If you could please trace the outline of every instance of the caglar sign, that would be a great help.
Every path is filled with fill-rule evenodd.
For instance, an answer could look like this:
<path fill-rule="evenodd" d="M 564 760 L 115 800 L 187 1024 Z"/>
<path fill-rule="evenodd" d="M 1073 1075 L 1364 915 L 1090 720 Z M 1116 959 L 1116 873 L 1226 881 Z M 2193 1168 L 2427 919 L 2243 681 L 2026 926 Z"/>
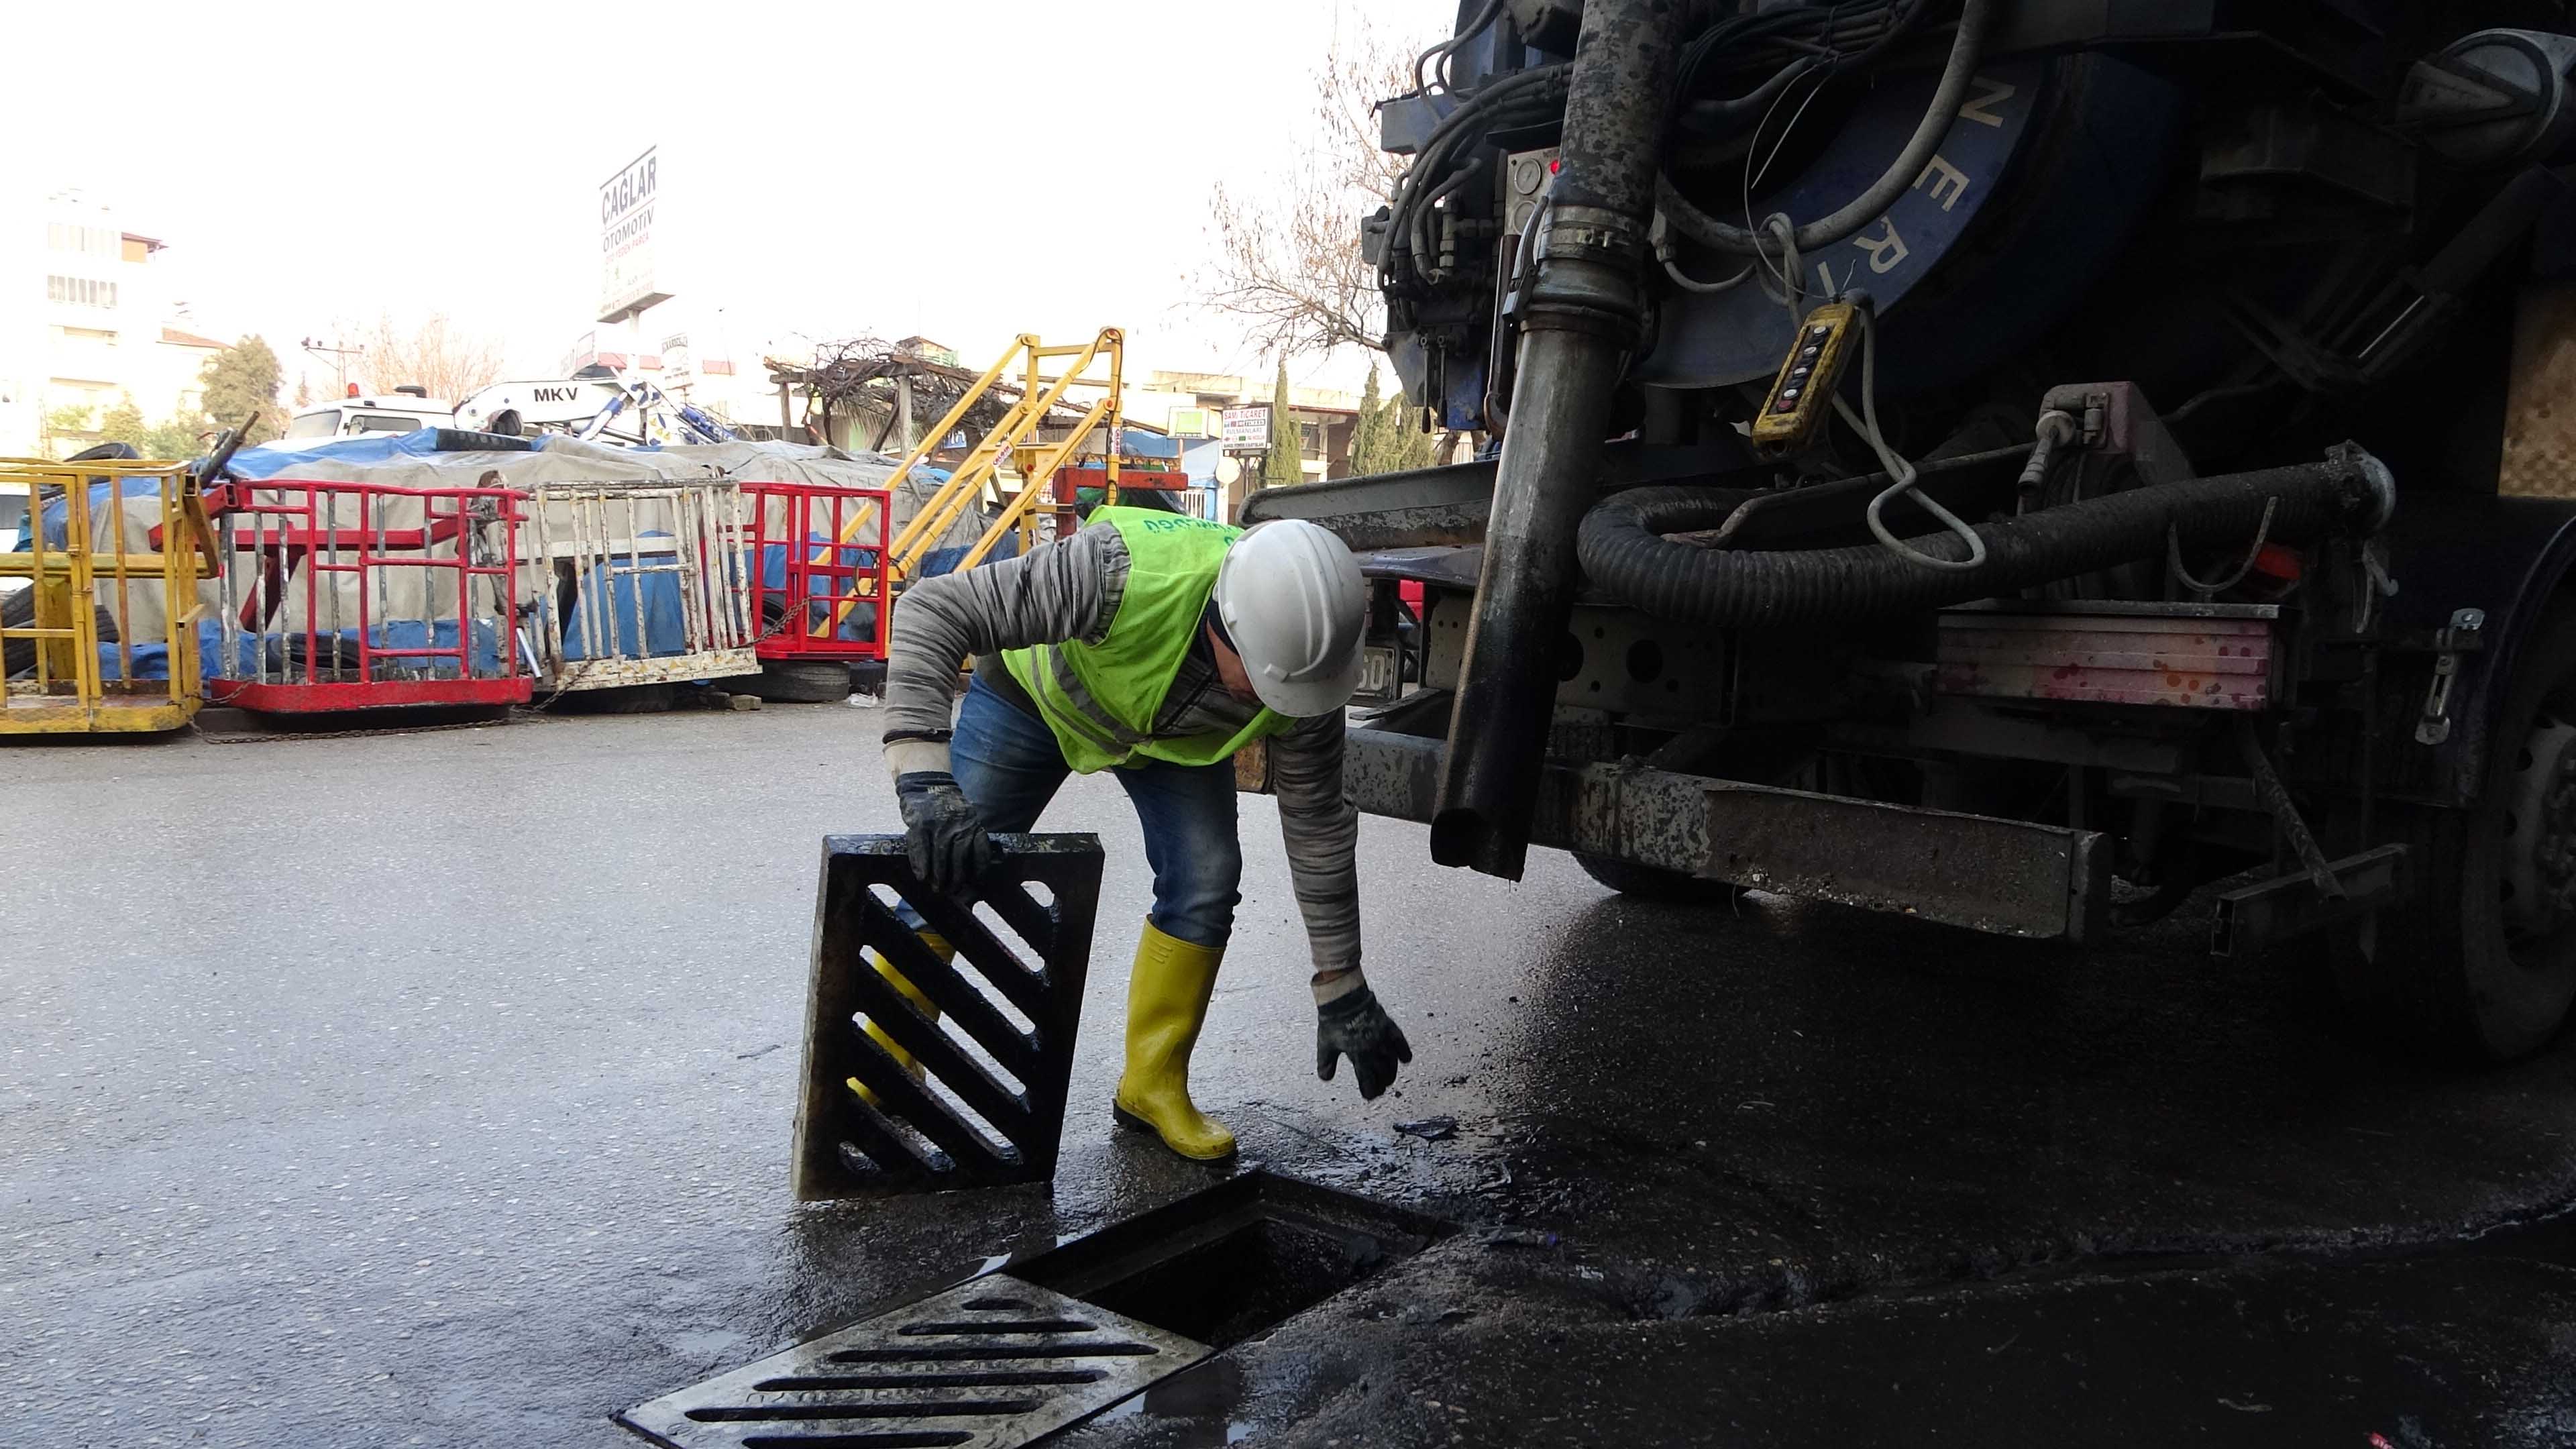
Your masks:
<path fill-rule="evenodd" d="M 620 321 L 671 296 L 657 288 L 653 229 L 658 196 L 658 160 L 655 148 L 649 150 L 608 179 L 600 188 L 602 283 L 598 320 L 604 323 Z"/>

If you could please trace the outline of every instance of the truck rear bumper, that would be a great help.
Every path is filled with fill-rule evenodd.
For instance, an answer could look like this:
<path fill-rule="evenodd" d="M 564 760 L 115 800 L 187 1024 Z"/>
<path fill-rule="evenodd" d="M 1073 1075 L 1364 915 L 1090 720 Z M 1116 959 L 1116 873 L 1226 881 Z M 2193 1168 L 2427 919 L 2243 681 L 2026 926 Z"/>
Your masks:
<path fill-rule="evenodd" d="M 2110 895 L 2110 841 L 2096 832 L 1872 802 L 1686 775 L 1642 766 L 1594 765 L 1576 769 L 1550 765 L 1540 785 L 1531 841 L 1788 895 L 1854 905 L 2005 935 L 2076 942 L 2100 938 Z M 1354 726 L 1347 737 L 1346 793 L 1366 813 L 1428 823 L 1440 775 L 1441 740 Z"/>

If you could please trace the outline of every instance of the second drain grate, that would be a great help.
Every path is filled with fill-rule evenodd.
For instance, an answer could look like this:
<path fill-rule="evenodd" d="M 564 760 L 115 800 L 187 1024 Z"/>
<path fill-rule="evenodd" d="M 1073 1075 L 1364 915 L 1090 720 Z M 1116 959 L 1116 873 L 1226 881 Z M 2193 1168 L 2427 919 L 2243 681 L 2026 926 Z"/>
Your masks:
<path fill-rule="evenodd" d="M 1013 1449 L 1089 1417 L 1372 1276 L 1453 1231 L 1450 1224 L 1358 1197 L 1257 1170 L 1014 1264 L 1007 1272 L 970 1280 L 626 1413 L 621 1422 L 671 1449 Z"/>

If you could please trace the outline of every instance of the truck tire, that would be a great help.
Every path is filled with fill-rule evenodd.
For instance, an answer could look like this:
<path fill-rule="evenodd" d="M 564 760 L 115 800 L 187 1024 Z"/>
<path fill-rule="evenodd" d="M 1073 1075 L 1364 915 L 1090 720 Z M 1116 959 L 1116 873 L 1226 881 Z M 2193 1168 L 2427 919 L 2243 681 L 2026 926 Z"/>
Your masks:
<path fill-rule="evenodd" d="M 719 686 L 728 692 L 749 694 L 769 703 L 835 703 L 846 699 L 852 692 L 852 678 L 849 663 L 836 660 L 765 661 L 759 674 L 719 681 Z"/>
<path fill-rule="evenodd" d="M 0 628 L 29 628 L 34 624 L 36 589 L 32 584 L 0 595 Z M 12 639 L 0 651 L 0 680 L 33 668 L 37 641 Z M 100 644 L 117 643 L 120 637 L 115 617 L 103 604 L 95 609 L 97 639 Z"/>
<path fill-rule="evenodd" d="M 1702 879 L 1667 869 L 1576 851 L 1573 856 L 1582 870 L 1596 882 L 1620 894 L 1650 901 L 1702 905 L 1731 904 L 1740 893 L 1740 888 L 1724 882 Z"/>
<path fill-rule="evenodd" d="M 552 696 L 544 707 L 547 712 L 562 715 L 621 716 L 669 712 L 677 707 L 681 685 L 674 683 L 653 683 L 559 692 Z"/>
<path fill-rule="evenodd" d="M 2464 810 L 2390 806 L 2392 836 L 2413 849 L 2417 897 L 2331 939 L 2332 962 L 2346 999 L 2367 1018 L 2442 1056 L 2497 1063 L 2535 1052 L 2559 1032 L 2576 997 L 2576 852 L 2576 601 L 2561 599 L 2546 608 L 2521 651 L 2495 732 L 2489 774 L 2477 806 Z"/>

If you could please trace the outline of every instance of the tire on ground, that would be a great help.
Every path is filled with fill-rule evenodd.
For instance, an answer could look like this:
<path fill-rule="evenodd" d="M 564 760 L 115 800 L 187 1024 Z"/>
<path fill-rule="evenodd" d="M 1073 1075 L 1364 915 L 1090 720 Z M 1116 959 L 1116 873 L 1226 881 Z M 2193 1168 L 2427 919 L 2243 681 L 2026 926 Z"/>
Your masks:
<path fill-rule="evenodd" d="M 31 627 L 34 622 L 36 589 L 32 585 L 0 594 L 0 627 L 15 629 Z M 15 677 L 21 670 L 32 670 L 38 641 L 11 639 L 0 650 L 0 679 Z M 115 644 L 121 638 L 113 613 L 104 604 L 95 608 L 97 639 L 100 644 Z"/>
<path fill-rule="evenodd" d="M 673 682 L 566 691 L 555 695 L 545 707 L 551 713 L 570 715 L 627 715 L 666 712 L 676 707 L 682 686 Z"/>
<path fill-rule="evenodd" d="M 850 665 L 842 660 L 789 660 L 764 662 L 761 673 L 716 681 L 718 687 L 730 693 L 744 693 L 772 703 L 835 703 L 845 699 L 853 692 Z"/>

